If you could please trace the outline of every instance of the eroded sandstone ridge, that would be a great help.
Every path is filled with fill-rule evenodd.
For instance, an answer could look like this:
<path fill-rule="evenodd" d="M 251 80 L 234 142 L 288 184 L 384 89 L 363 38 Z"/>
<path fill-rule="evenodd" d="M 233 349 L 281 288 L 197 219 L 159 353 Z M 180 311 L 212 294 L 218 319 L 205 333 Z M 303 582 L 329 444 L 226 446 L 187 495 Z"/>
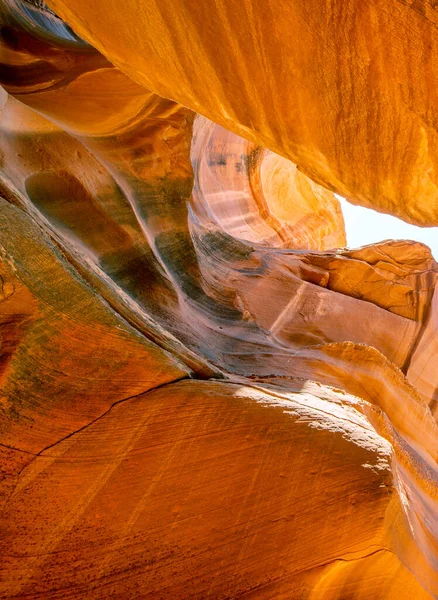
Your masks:
<path fill-rule="evenodd" d="M 437 14 L 433 3 L 396 1 L 350 2 L 173 1 L 57 0 L 1 0 L 0 227 L 0 504 L 0 598 L 163 599 L 420 600 L 438 598 L 438 347 L 437 264 L 426 246 L 410 241 L 388 241 L 358 249 L 346 249 L 344 222 L 335 190 L 353 201 L 425 225 L 438 224 L 436 109 Z"/>

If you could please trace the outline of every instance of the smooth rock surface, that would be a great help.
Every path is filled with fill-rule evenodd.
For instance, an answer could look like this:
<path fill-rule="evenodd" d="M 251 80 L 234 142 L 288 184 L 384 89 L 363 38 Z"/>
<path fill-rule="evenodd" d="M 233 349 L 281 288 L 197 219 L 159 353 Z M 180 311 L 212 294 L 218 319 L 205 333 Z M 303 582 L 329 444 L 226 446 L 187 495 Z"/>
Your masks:
<path fill-rule="evenodd" d="M 432 6 L 400 2 L 346 3 L 177 2 L 106 3 L 51 0 L 68 25 L 40 2 L 2 0 L 0 12 L 1 93 L 0 132 L 0 492 L 1 496 L 0 597 L 7 599 L 263 598 L 298 600 L 418 600 L 438 598 L 438 444 L 437 265 L 426 245 L 396 239 L 357 249 L 346 249 L 343 216 L 334 189 L 354 201 L 429 226 L 437 223 L 433 73 L 435 38 Z"/>
<path fill-rule="evenodd" d="M 35 458 L 22 472 L 5 511 L 6 521 L 1 586 L 4 595 L 40 598 L 82 597 L 93 598 L 204 598 L 208 597 L 323 598 L 324 582 L 343 598 L 361 583 L 360 564 L 377 579 L 372 590 L 375 598 L 396 598 L 402 588 L 420 599 L 429 597 L 395 555 L 396 548 L 414 569 L 416 555 L 409 556 L 413 542 L 401 515 L 400 499 L 393 485 L 392 449 L 355 410 L 342 404 L 356 399 L 319 387 L 299 393 L 277 393 L 229 383 L 191 382 L 169 385 L 118 405 L 95 423 Z M 327 413 L 330 402 L 320 400 L 325 393 L 341 400 L 334 415 Z M 321 524 L 315 528 L 317 514 Z"/>
<path fill-rule="evenodd" d="M 305 174 L 355 203 L 399 216 L 418 225 L 438 226 L 438 202 L 437 177 L 438 139 L 436 116 L 438 105 L 436 82 L 438 63 L 438 14 L 435 3 L 427 0 L 312 1 L 248 0 L 237 3 L 233 0 L 194 2 L 190 0 L 149 0 L 139 5 L 138 0 L 125 0 L 122 11 L 117 0 L 107 0 L 104 12 L 96 0 L 49 0 L 49 4 L 85 39 L 134 80 L 164 97 L 171 98 L 227 128 L 291 159 Z"/>

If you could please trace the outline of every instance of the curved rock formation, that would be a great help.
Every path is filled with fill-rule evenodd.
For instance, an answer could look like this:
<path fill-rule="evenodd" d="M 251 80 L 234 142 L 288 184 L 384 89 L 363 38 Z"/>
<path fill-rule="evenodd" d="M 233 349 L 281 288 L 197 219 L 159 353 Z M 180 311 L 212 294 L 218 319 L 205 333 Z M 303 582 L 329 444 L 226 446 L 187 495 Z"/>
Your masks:
<path fill-rule="evenodd" d="M 277 6 L 274 36 L 271 6 L 253 2 L 234 7 L 246 27 L 235 28 L 228 2 L 195 6 L 148 2 L 116 8 L 114 4 L 51 1 L 68 25 L 41 2 L 2 0 L 1 12 L 2 112 L 0 116 L 1 189 L 0 212 L 1 435 L 2 519 L 0 598 L 286 598 L 296 600 L 406 600 L 438 597 L 437 335 L 437 264 L 426 246 L 410 241 L 389 241 L 358 249 L 346 249 L 342 212 L 332 188 L 354 200 L 430 225 L 438 222 L 435 199 L 433 126 L 418 123 L 423 101 L 433 113 L 432 95 L 407 107 L 397 102 L 410 84 L 413 47 L 400 55 L 392 45 L 386 81 L 376 75 L 383 63 L 374 39 L 372 66 L 364 70 L 367 28 L 400 27 L 415 8 L 392 2 L 387 9 L 337 5 L 304 23 L 305 8 Z M 333 78 L 332 48 L 337 32 L 336 16 L 345 12 L 335 65 L 343 65 L 349 43 L 349 63 Z M 431 26 L 426 13 L 410 26 L 425 39 Z M 372 101 L 392 92 L 392 106 Z"/>
<path fill-rule="evenodd" d="M 309 176 L 355 203 L 393 214 L 420 225 L 438 225 L 437 182 L 436 166 L 438 153 L 436 118 L 438 98 L 435 85 L 438 47 L 436 32 L 438 16 L 434 2 L 426 0 L 375 0 L 365 3 L 359 0 L 326 2 L 322 0 L 280 2 L 223 0 L 194 3 L 190 0 L 149 0 L 139 5 L 137 0 L 125 0 L 122 17 L 118 0 L 107 0 L 104 12 L 95 0 L 49 0 L 49 4 L 82 36 L 137 82 L 165 97 L 171 98 L 235 132 L 290 158 Z"/>
<path fill-rule="evenodd" d="M 195 168 L 196 185 L 193 191 L 192 209 L 196 216 L 196 221 L 211 229 L 215 225 L 215 229 L 243 241 L 266 246 L 322 250 L 344 247 L 346 243 L 344 224 L 339 202 L 332 193 L 313 182 L 301 173 L 293 163 L 262 147 L 255 145 L 206 119 L 198 117 L 195 122 L 191 151 L 192 161 Z"/>

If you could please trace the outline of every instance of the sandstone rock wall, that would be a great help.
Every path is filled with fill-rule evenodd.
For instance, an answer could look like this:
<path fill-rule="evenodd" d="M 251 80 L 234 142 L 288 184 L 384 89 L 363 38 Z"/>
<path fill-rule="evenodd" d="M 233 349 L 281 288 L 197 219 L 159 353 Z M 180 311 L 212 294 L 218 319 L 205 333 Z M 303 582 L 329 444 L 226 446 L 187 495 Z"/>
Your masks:
<path fill-rule="evenodd" d="M 433 9 L 398 2 L 366 4 L 236 3 L 106 3 L 52 0 L 51 5 L 76 32 L 43 6 L 19 0 L 4 0 L 0 9 L 2 109 L 0 116 L 0 297 L 1 483 L 2 517 L 0 598 L 166 598 L 267 598 L 301 600 L 406 600 L 438 597 L 437 378 L 437 265 L 426 245 L 396 239 L 358 249 L 346 249 L 343 217 L 333 189 L 355 201 L 423 224 L 436 225 L 434 170 L 433 88 L 424 81 L 413 87 L 414 74 L 433 67 Z M 411 15 L 409 44 L 402 33 L 408 26 L 405 15 Z"/>

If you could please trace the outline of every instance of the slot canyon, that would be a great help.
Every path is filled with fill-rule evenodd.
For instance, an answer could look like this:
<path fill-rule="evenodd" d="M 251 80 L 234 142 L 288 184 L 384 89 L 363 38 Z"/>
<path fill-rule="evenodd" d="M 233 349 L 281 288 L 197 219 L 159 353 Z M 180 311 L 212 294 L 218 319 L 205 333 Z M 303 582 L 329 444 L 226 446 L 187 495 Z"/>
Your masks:
<path fill-rule="evenodd" d="M 438 266 L 428 246 L 417 241 L 392 239 L 356 248 L 348 246 L 339 195 L 350 202 L 422 227 L 438 227 L 438 3 L 428 0 L 105 0 L 0 0 L 0 598 L 6 600 L 430 600 L 438 597 Z"/>

